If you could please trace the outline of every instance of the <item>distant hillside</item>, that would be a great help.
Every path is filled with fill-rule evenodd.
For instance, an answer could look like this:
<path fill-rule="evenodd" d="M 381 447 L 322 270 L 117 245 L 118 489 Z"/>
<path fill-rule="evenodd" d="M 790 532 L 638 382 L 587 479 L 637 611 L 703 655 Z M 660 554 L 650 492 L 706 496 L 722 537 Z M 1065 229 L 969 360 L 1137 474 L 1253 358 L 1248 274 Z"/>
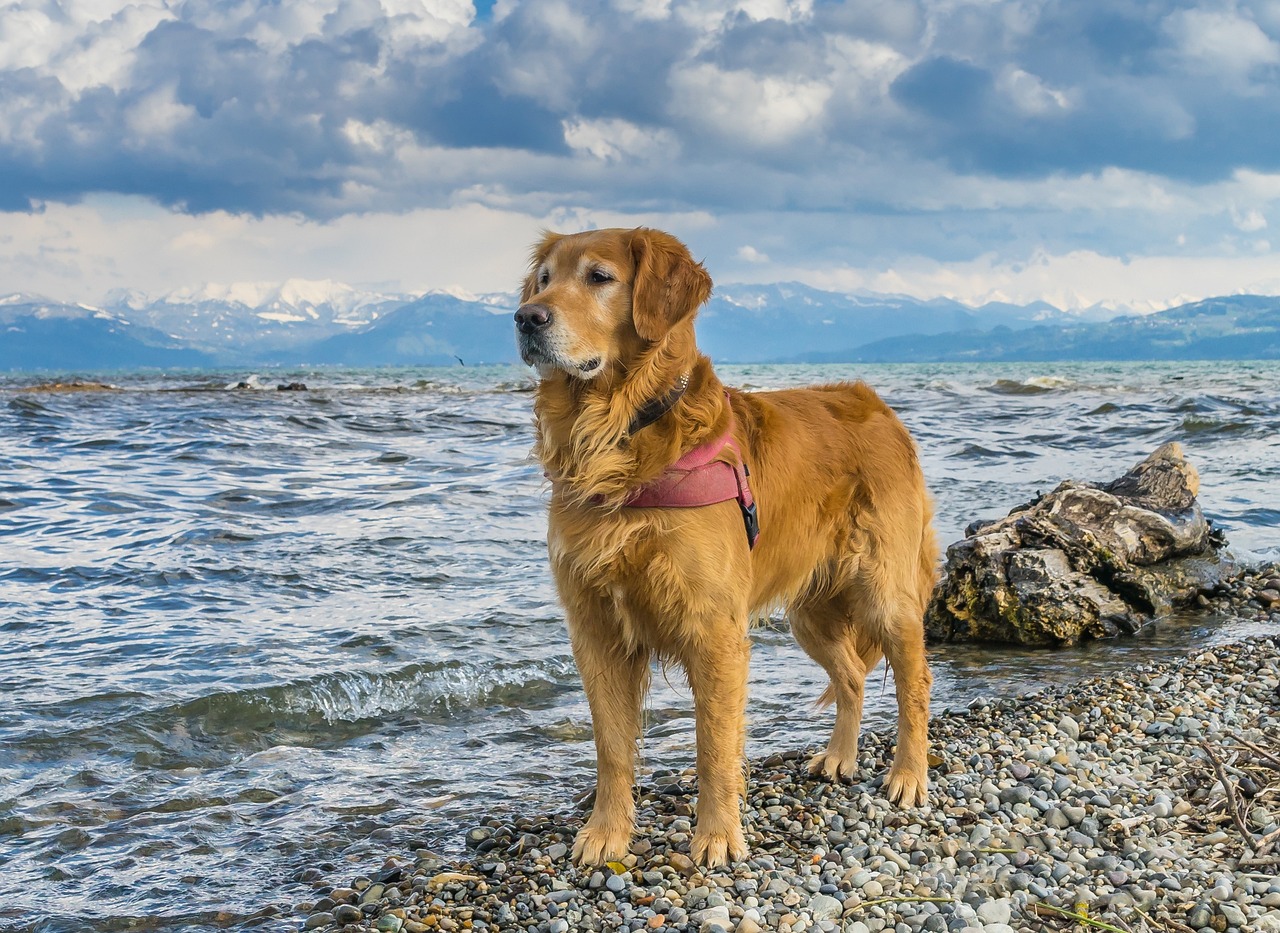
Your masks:
<path fill-rule="evenodd" d="M 700 312 L 696 324 L 700 346 L 716 360 L 724 362 L 760 362 L 810 358 L 834 347 L 851 347 L 897 336 L 979 330 L 999 325 L 1014 329 L 1029 328 L 1042 323 L 1079 320 L 1042 301 L 1023 306 L 993 302 L 976 309 L 944 297 L 925 301 L 898 295 L 851 295 L 824 291 L 793 283 L 754 286 L 732 285 L 717 287 L 710 301 Z"/>
<path fill-rule="evenodd" d="M 450 365 L 519 362 L 514 340 L 513 301 L 508 306 L 461 299 L 450 295 L 437 293 L 423 296 L 388 313 L 374 322 L 352 333 L 333 336 L 314 344 L 272 354 L 272 360 L 283 363 L 338 364 L 357 366 L 400 365 Z"/>
<path fill-rule="evenodd" d="M 66 305 L 23 296 L 11 296 L 0 301 L 0 370 L 21 371 L 55 370 L 60 372 L 210 366 L 215 362 L 210 355 L 188 347 L 161 331 L 136 325 L 109 312 L 77 305 Z"/>
<path fill-rule="evenodd" d="M 1209 299 L 1145 316 L 1127 316 L 1107 322 L 1056 327 L 1038 326 L 1022 330 L 1001 327 L 982 331 L 958 331 L 936 335 L 915 335 L 895 337 L 837 351 L 805 354 L 796 358 L 804 361 L 911 362 L 1107 360 L 1280 359 L 1280 297 L 1242 295 Z"/>

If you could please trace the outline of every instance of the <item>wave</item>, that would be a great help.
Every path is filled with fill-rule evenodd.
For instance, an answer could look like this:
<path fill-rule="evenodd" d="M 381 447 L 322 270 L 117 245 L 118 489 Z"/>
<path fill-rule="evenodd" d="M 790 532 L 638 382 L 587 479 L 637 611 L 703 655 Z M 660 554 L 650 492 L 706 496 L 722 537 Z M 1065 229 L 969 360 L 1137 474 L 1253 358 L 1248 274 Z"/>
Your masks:
<path fill-rule="evenodd" d="M 1079 387 L 1078 383 L 1073 380 L 1060 377 L 1048 376 L 1038 376 L 1021 380 L 1000 378 L 990 385 L 980 387 L 985 391 L 997 394 L 1016 395 L 1035 395 L 1044 394 L 1065 389 Z"/>
<path fill-rule="evenodd" d="M 48 407 L 33 399 L 20 396 L 9 401 L 7 407 L 11 411 L 22 417 L 59 417 L 58 413 Z"/>
<path fill-rule="evenodd" d="M 990 448 L 974 443 L 968 443 L 948 457 L 955 459 L 974 459 L 1005 458 L 1030 459 L 1040 455 L 1034 450 L 1023 449 L 1011 450 L 999 450 Z"/>
<path fill-rule="evenodd" d="M 1253 430 L 1259 426 L 1245 422 L 1193 415 L 1184 416 L 1181 424 L 1182 432 L 1189 435 L 1208 434 L 1234 434 Z"/>
<path fill-rule="evenodd" d="M 384 733 L 388 723 L 411 728 L 415 723 L 446 724 L 495 706 L 526 709 L 549 707 L 578 684 L 572 659 L 566 656 L 485 666 L 458 661 L 417 663 L 392 671 L 351 670 L 326 673 L 273 685 L 217 692 L 180 702 L 141 710 L 124 717 L 65 730 L 44 725 L 8 739 L 31 756 L 61 759 L 68 747 L 129 755 L 135 766 L 164 769 L 223 766 L 277 746 L 332 748 L 371 734 Z M 140 694 L 134 707 L 146 702 Z"/>
<path fill-rule="evenodd" d="M 205 734 L 227 734 L 274 729 L 303 732 L 322 727 L 401 718 L 450 719 L 467 711 L 494 705 L 528 706 L 572 688 L 577 674 L 571 659 L 567 656 L 483 666 L 464 661 L 420 662 L 389 671 L 352 670 L 327 673 L 270 686 L 215 693 L 146 714 L 147 720 L 198 720 Z"/>

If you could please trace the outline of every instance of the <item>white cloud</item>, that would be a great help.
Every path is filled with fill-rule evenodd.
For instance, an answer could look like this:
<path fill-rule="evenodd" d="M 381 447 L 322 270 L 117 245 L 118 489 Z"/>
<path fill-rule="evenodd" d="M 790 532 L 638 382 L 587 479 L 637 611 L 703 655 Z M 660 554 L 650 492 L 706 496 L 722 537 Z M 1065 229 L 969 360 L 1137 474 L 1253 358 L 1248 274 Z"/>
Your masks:
<path fill-rule="evenodd" d="M 1262 66 L 1280 64 L 1280 45 L 1269 37 L 1254 21 L 1231 9 L 1214 10 L 1192 9 L 1176 11 L 1167 18 L 1165 26 L 1184 62 L 1197 70 L 1224 78 L 1242 87 L 1254 71 Z"/>
<path fill-rule="evenodd" d="M 577 230 L 593 227 L 648 225 L 672 230 L 693 242 L 693 235 L 711 228 L 715 222 L 705 214 L 622 213 L 563 208 L 537 215 L 473 203 L 398 213 L 351 214 L 324 224 L 284 215 L 258 217 L 218 212 L 197 216 L 168 211 L 139 198 L 93 197 L 78 205 L 47 204 L 39 213 L 0 212 L 0 293 L 35 292 L 60 300 L 99 302 L 112 289 L 134 289 L 157 295 L 209 282 L 283 282 L 290 279 L 329 280 L 391 291 L 419 291 L 454 288 L 477 294 L 515 289 L 524 273 L 529 249 L 543 228 Z"/>
<path fill-rule="evenodd" d="M 386 152 L 401 147 L 410 147 L 414 145 L 412 134 L 406 130 L 386 120 L 376 120 L 372 122 L 365 122 L 355 119 L 349 119 L 343 124 L 342 133 L 352 144 L 378 152 Z"/>
<path fill-rule="evenodd" d="M 1064 309 L 1079 309 L 1100 305 L 1152 312 L 1209 296 L 1243 293 L 1280 294 L 1280 279 L 1273 259 L 1260 250 L 1257 255 L 1211 256 L 1156 255 L 1141 257 L 1115 257 L 1080 249 L 1059 255 L 1036 251 L 1024 261 L 1007 261 L 988 254 L 970 261 L 947 263 L 918 259 L 885 268 L 791 269 L 789 278 L 832 290 L 888 292 L 924 298 L 947 296 L 975 306 L 990 301 L 1026 303 L 1041 299 Z"/>
<path fill-rule="evenodd" d="M 675 70 L 670 78 L 674 99 L 673 108 L 683 119 L 688 131 L 696 133 L 704 125 L 720 135 L 752 147 L 767 147 L 788 142 L 798 136 L 817 133 L 821 126 L 825 106 L 832 93 L 831 87 L 821 82 L 759 75 L 744 70 L 726 71 L 707 63 Z"/>
<path fill-rule="evenodd" d="M 1031 116 L 1039 116 L 1071 109 L 1073 105 L 1071 95 L 1067 92 L 1050 88 L 1037 76 L 1018 68 L 1011 68 L 1003 72 L 997 82 L 997 86 L 1011 101 L 1019 112 Z"/>
<path fill-rule="evenodd" d="M 789 22 L 805 18 L 812 14 L 813 0 L 737 0 L 729 5 L 732 12 L 741 12 L 753 19 L 759 21 L 772 19 Z"/>
<path fill-rule="evenodd" d="M 130 140 L 131 144 L 149 145 L 157 141 L 166 142 L 178 126 L 196 116 L 196 108 L 177 102 L 173 86 L 168 86 L 146 95 L 132 105 L 125 113 L 125 121 L 130 131 L 141 139 Z"/>
<path fill-rule="evenodd" d="M 643 20 L 660 20 L 668 18 L 671 14 L 672 0 L 614 0 L 615 5 L 619 11 Z"/>
<path fill-rule="evenodd" d="M 822 288 L 904 293 L 924 298 L 946 295 L 974 304 L 996 299 L 1022 302 L 1043 299 L 1069 309 L 1101 303 L 1154 310 L 1192 298 L 1240 292 L 1280 293 L 1280 280 L 1267 240 L 1252 239 L 1211 252 L 1167 251 L 1150 255 L 1118 257 L 1087 249 L 1058 251 L 1041 248 L 1024 255 L 984 254 L 972 259 L 945 261 L 910 254 L 885 262 L 858 262 L 856 255 L 814 261 L 810 244 L 772 229 L 770 242 L 781 242 L 784 257 L 741 242 L 741 231 L 759 226 L 758 217 L 599 212 L 571 207 L 538 214 L 473 205 L 444 209 L 348 216 L 323 224 L 282 216 L 255 218 L 218 212 L 197 217 L 166 211 L 135 198 L 94 198 L 75 206 L 49 204 L 42 213 L 0 213 L 0 292 L 31 291 L 66 300 L 98 301 L 111 289 L 135 287 L 155 295 L 206 282 L 281 282 L 289 279 L 332 280 L 393 292 L 453 287 L 474 293 L 510 290 L 519 282 L 529 247 L 542 227 L 564 230 L 645 224 L 674 230 L 707 264 L 717 282 L 796 280 Z"/>
<path fill-rule="evenodd" d="M 679 155 L 679 143 L 674 133 L 664 129 L 643 128 L 625 120 L 615 119 L 593 120 L 581 119 L 562 123 L 565 141 L 571 147 L 604 162 L 616 162 L 628 157 L 643 159 L 661 158 L 672 159 Z"/>
<path fill-rule="evenodd" d="M 713 32 L 725 22 L 741 14 L 756 22 L 771 20 L 786 22 L 794 22 L 806 20 L 812 16 L 813 0 L 685 0 L 677 4 L 676 11 L 680 18 L 707 32 Z"/>
<path fill-rule="evenodd" d="M 894 80 L 911 65 L 911 60 L 889 45 L 850 36 L 837 34 L 828 38 L 825 44 L 824 58 L 831 77 L 831 83 L 835 94 L 859 107 L 866 106 L 885 99 Z"/>
<path fill-rule="evenodd" d="M 1233 207 L 1231 213 L 1235 228 L 1243 232 L 1255 232 L 1267 228 L 1267 221 L 1264 215 L 1259 210 L 1251 208 L 1243 211 L 1239 211 Z"/>
<path fill-rule="evenodd" d="M 78 93 L 92 87 L 107 87 L 118 90 L 127 86 L 138 43 L 159 23 L 176 17 L 163 2 L 116 3 L 68 2 L 59 4 L 57 17 L 46 13 L 47 4 L 25 1 L 6 5 L 0 15 L 0 72 L 20 68 L 30 68 L 53 75 L 69 92 Z"/>

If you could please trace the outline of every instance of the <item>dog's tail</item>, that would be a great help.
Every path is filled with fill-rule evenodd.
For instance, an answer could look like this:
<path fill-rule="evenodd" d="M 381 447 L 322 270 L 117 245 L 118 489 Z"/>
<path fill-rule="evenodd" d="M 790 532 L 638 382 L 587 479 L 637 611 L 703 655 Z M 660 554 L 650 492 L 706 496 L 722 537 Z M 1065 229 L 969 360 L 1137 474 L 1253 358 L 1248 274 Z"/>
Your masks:
<path fill-rule="evenodd" d="M 831 705 L 835 702 L 836 696 L 834 685 L 829 683 L 815 702 L 815 709 L 823 709 Z"/>
<path fill-rule="evenodd" d="M 938 575 L 939 549 L 933 523 L 933 507 L 931 498 L 926 494 L 924 498 L 920 546 L 918 557 L 918 588 L 920 603 L 919 611 L 922 617 L 929 606 Z"/>

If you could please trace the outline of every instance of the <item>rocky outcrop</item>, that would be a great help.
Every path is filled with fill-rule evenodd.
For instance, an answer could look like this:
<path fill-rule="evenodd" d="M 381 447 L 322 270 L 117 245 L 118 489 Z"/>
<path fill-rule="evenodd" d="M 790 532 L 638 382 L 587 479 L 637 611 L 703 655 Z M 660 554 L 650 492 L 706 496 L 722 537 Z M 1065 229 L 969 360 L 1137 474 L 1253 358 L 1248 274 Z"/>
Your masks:
<path fill-rule="evenodd" d="M 1135 632 L 1153 619 L 1215 585 L 1223 572 L 1222 535 L 1210 527 L 1196 500 L 1200 480 L 1177 444 L 1170 442 L 1112 483 L 1094 484 L 1069 480 L 998 521 L 971 524 L 964 540 L 949 546 L 944 574 L 926 614 L 926 628 L 931 639 L 1017 643 L 1029 645 L 1073 645 L 1084 639 Z"/>

